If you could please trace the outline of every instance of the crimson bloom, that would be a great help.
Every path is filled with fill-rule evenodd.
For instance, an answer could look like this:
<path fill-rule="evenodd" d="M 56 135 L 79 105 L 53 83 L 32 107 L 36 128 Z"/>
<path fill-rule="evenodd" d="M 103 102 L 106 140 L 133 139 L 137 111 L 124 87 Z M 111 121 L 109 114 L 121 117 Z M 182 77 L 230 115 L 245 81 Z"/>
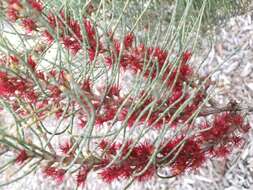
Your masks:
<path fill-rule="evenodd" d="M 28 156 L 25 150 L 21 150 L 18 154 L 15 160 L 15 161 L 17 164 L 21 164 L 28 159 Z"/>
<path fill-rule="evenodd" d="M 3 72 L 0 72 L 0 96 L 5 96 L 11 94 L 13 94 L 14 93 L 16 89 L 14 84 L 11 82 L 7 76 L 7 74 Z"/>
<path fill-rule="evenodd" d="M 27 0 L 27 1 L 33 9 L 39 12 L 41 12 L 43 10 L 43 6 L 41 2 L 40 1 L 32 0 Z"/>
<path fill-rule="evenodd" d="M 66 172 L 64 169 L 59 169 L 55 167 L 46 167 L 43 172 L 47 177 L 51 177 L 59 184 L 63 182 L 64 178 L 64 176 Z"/>
<path fill-rule="evenodd" d="M 8 19 L 12 22 L 15 22 L 19 17 L 19 12 L 15 9 L 11 7 L 7 9 L 6 15 Z"/>
<path fill-rule="evenodd" d="M 70 150 L 72 147 L 72 145 L 70 141 L 65 141 L 64 143 L 60 144 L 60 149 L 62 153 L 67 154 L 68 154 Z"/>
<path fill-rule="evenodd" d="M 36 30 L 37 28 L 37 24 L 34 22 L 36 21 L 34 21 L 30 18 L 26 18 L 22 20 L 22 26 L 25 28 L 28 33 L 32 33 L 31 32 Z"/>
<path fill-rule="evenodd" d="M 80 186 L 84 186 L 84 185 L 86 181 L 86 179 L 90 170 L 88 167 L 89 166 L 84 165 L 79 171 L 77 176 L 76 181 L 78 187 Z"/>

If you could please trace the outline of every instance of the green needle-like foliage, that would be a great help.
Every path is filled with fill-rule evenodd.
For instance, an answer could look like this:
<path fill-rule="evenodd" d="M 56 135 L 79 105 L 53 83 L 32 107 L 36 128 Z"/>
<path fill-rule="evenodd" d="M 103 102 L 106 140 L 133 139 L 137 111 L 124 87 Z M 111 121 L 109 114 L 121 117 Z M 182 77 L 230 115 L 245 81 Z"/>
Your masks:
<path fill-rule="evenodd" d="M 210 26 L 224 23 L 226 20 L 234 16 L 240 15 L 250 11 L 250 5 L 252 1 L 250 0 L 208 0 L 205 9 L 203 17 L 203 21 L 204 25 L 202 25 L 203 27 L 208 26 L 210 29 Z M 193 3 L 193 7 L 192 11 L 195 12 L 199 12 L 197 11 L 201 8 L 203 1 L 204 0 L 194 0 Z"/>
<path fill-rule="evenodd" d="M 252 0 L 207 0 L 202 20 L 202 24 L 201 28 L 203 32 L 207 31 L 218 25 L 225 23 L 229 18 L 240 15 L 244 14 L 252 10 Z M 146 13 L 155 16 L 155 12 L 158 14 L 164 14 L 166 21 L 170 22 L 172 15 L 171 8 L 177 4 L 178 11 L 177 12 L 177 17 L 179 21 L 180 17 L 185 9 L 187 3 L 191 2 L 192 4 L 189 15 L 189 21 L 195 20 L 198 15 L 200 10 L 203 5 L 204 0 L 154 0 L 152 6 L 153 4 L 154 10 Z M 161 11 L 156 11 L 159 6 Z"/>

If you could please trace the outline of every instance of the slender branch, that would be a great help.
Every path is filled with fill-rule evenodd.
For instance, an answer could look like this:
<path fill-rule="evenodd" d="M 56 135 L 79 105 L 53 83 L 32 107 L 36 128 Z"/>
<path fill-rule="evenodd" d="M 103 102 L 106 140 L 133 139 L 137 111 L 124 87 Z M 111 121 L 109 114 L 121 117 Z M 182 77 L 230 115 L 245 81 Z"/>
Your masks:
<path fill-rule="evenodd" d="M 199 116 L 206 116 L 214 114 L 216 114 L 224 112 L 231 112 L 229 111 L 237 112 L 244 111 L 249 112 L 253 112 L 253 107 L 244 107 L 238 106 L 234 107 L 230 105 L 226 105 L 228 106 L 225 106 L 217 108 L 206 108 L 201 112 L 200 112 Z"/>

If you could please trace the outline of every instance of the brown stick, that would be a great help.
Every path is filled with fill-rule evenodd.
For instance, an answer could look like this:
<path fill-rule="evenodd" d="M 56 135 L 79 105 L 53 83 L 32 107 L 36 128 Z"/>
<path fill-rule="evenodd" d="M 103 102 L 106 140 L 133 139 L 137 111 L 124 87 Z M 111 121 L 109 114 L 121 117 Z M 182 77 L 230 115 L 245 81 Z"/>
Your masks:
<path fill-rule="evenodd" d="M 219 113 L 232 111 L 236 112 L 241 111 L 253 112 L 253 107 L 240 107 L 238 106 L 234 107 L 230 105 L 226 106 L 225 106 L 217 108 L 207 108 L 201 112 L 200 112 L 199 116 L 207 116 L 212 114 L 216 114 Z"/>

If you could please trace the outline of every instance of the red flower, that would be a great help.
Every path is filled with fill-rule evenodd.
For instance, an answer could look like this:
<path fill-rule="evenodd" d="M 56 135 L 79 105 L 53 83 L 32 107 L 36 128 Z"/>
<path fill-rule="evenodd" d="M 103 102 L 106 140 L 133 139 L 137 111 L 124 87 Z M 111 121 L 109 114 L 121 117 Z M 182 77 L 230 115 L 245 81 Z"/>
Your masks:
<path fill-rule="evenodd" d="M 94 38 L 95 32 L 95 31 L 94 27 L 93 27 L 91 22 L 85 18 L 83 18 L 83 23 L 85 27 L 85 28 L 88 38 Z"/>
<path fill-rule="evenodd" d="M 66 172 L 64 169 L 57 169 L 54 177 L 55 181 L 59 184 L 63 182 L 64 178 L 64 176 Z"/>
<path fill-rule="evenodd" d="M 59 119 L 61 118 L 64 111 L 61 107 L 60 109 L 58 109 L 55 113 L 56 118 Z"/>
<path fill-rule="evenodd" d="M 182 141 L 183 137 L 181 137 L 174 140 L 173 140 L 166 144 L 161 153 L 165 156 L 167 156 L 167 160 L 171 159 L 177 154 L 176 158 L 172 164 L 171 162 L 171 166 L 175 175 L 181 174 L 183 172 L 188 169 L 195 169 L 201 166 L 204 162 L 206 158 L 205 157 L 205 152 L 203 152 L 199 144 L 193 139 L 189 139 L 185 140 L 185 143 L 179 148 L 178 146 L 175 150 L 175 147 Z M 174 150 L 172 153 L 170 152 Z"/>
<path fill-rule="evenodd" d="M 236 114 L 232 115 L 232 119 L 231 117 L 233 123 L 238 126 L 242 126 L 244 121 L 242 116 L 238 114 Z"/>
<path fill-rule="evenodd" d="M 42 71 L 38 71 L 36 74 L 39 79 L 43 80 L 47 79 L 45 77 L 45 75 Z"/>
<path fill-rule="evenodd" d="M 6 73 L 2 72 L 0 72 L 0 94 L 1 96 L 5 96 L 11 94 L 13 94 L 15 92 L 16 88 L 14 84 L 8 79 Z"/>
<path fill-rule="evenodd" d="M 120 90 L 121 90 L 119 86 L 117 85 L 112 85 L 109 89 L 108 95 L 111 97 L 114 96 L 118 96 L 118 98 L 120 94 Z"/>
<path fill-rule="evenodd" d="M 127 54 L 122 58 L 125 58 L 121 61 L 121 65 L 122 64 L 121 66 L 124 68 L 124 67 L 129 66 L 131 70 L 135 73 L 137 73 L 140 69 L 141 71 L 143 67 L 142 62 L 142 57 L 139 57 L 141 56 L 137 54 L 133 52 L 133 53 L 131 52 Z M 124 63 L 123 65 L 122 63 L 123 61 Z"/>
<path fill-rule="evenodd" d="M 205 131 L 200 134 L 203 141 L 220 141 L 224 143 L 228 142 L 227 141 L 227 137 L 226 139 L 225 137 L 233 136 L 233 132 L 237 129 L 239 130 L 243 127 L 241 118 L 239 115 L 235 115 L 232 113 L 227 112 L 225 113 L 219 114 L 215 116 L 213 123 L 210 129 L 206 131 Z M 205 126 L 203 127 L 209 127 L 207 126 L 203 125 Z"/>
<path fill-rule="evenodd" d="M 113 39 L 113 43 L 114 47 L 113 51 L 116 51 L 116 55 L 119 55 L 120 51 L 120 44 L 119 40 Z"/>
<path fill-rule="evenodd" d="M 219 157 L 223 157 L 223 158 L 228 156 L 229 155 L 231 151 L 226 147 L 222 146 L 224 147 L 220 147 L 216 149 L 215 149 L 212 151 L 210 152 L 215 156 Z"/>
<path fill-rule="evenodd" d="M 72 147 L 72 146 L 71 142 L 67 141 L 66 141 L 62 144 L 60 144 L 60 149 L 62 153 L 67 154 L 69 154 L 67 153 L 71 154 L 71 152 L 69 153 L 69 152 Z"/>
<path fill-rule="evenodd" d="M 38 98 L 36 93 L 33 91 L 29 91 L 24 94 L 24 95 L 26 98 L 28 102 L 35 104 L 36 103 Z"/>
<path fill-rule="evenodd" d="M 98 45 L 98 49 L 99 51 L 100 52 L 102 48 L 102 44 L 98 41 L 98 43 L 97 45 L 97 40 L 95 28 L 90 21 L 85 18 L 83 18 L 83 22 L 86 32 L 88 43 L 90 47 L 90 49 L 96 50 Z"/>
<path fill-rule="evenodd" d="M 244 125 L 239 128 L 241 129 L 243 133 L 248 133 L 251 127 L 249 123 L 248 123 Z"/>
<path fill-rule="evenodd" d="M 46 167 L 44 171 L 43 172 L 47 177 L 51 177 L 59 184 L 63 182 L 64 178 L 64 176 L 66 172 L 64 169 L 59 169 L 55 167 Z"/>
<path fill-rule="evenodd" d="M 122 178 L 122 174 L 123 172 L 121 167 L 112 166 L 114 167 L 112 167 L 105 169 L 101 172 L 99 174 L 102 178 L 103 181 L 107 183 L 112 183 L 114 180 L 119 179 L 120 179 L 121 176 Z"/>
<path fill-rule="evenodd" d="M 69 27 L 74 33 L 75 35 L 72 36 L 77 40 L 78 40 L 82 41 L 83 39 L 82 40 L 81 28 L 78 22 L 72 19 L 70 19 L 69 24 L 68 22 Z"/>
<path fill-rule="evenodd" d="M 43 10 L 43 6 L 41 2 L 40 1 L 32 0 L 27 0 L 27 1 L 33 9 L 34 9 L 39 12 L 41 12 Z"/>
<path fill-rule="evenodd" d="M 151 165 L 142 175 L 138 176 L 137 175 L 137 180 L 140 182 L 144 182 L 149 180 L 155 175 L 156 169 L 154 165 Z"/>
<path fill-rule="evenodd" d="M 52 13 L 50 12 L 47 17 L 48 22 L 50 26 L 54 29 L 56 26 L 56 16 Z"/>
<path fill-rule="evenodd" d="M 90 170 L 88 167 L 89 166 L 84 165 L 79 171 L 76 179 L 77 185 L 78 187 L 83 186 L 84 186 L 87 176 Z"/>
<path fill-rule="evenodd" d="M 26 160 L 28 159 L 28 156 L 25 150 L 21 150 L 18 154 L 15 161 L 17 164 L 21 164 Z"/>
<path fill-rule="evenodd" d="M 5 82 L 1 80 L 0 81 L 0 95 L 3 96 L 11 94 L 15 92 L 15 87 L 10 83 L 6 81 L 7 82 Z"/>
<path fill-rule="evenodd" d="M 85 79 L 87 80 L 84 80 L 82 84 L 81 89 L 87 92 L 91 92 L 91 86 L 92 84 L 90 80 L 89 79 Z"/>
<path fill-rule="evenodd" d="M 23 92 L 27 89 L 27 84 L 26 86 L 27 82 L 24 80 L 20 80 L 22 81 L 17 81 L 15 87 L 17 88 L 15 89 L 22 93 Z"/>
<path fill-rule="evenodd" d="M 165 61 L 168 56 L 168 53 L 164 50 L 160 49 L 162 48 L 157 47 L 155 48 L 148 48 L 148 55 L 151 59 L 151 56 L 153 60 L 155 57 L 158 61 L 159 65 L 159 69 L 161 69 Z"/>
<path fill-rule="evenodd" d="M 54 40 L 54 39 L 50 33 L 46 30 L 43 32 L 43 35 L 50 45 Z"/>
<path fill-rule="evenodd" d="M 131 177 L 133 173 L 142 171 L 146 166 L 149 161 L 149 159 L 153 152 L 154 148 L 152 144 L 145 142 L 138 146 L 132 148 L 131 150 L 132 141 L 128 140 L 124 146 L 121 154 L 120 159 L 122 159 L 120 162 L 108 168 L 105 168 L 100 174 L 102 178 L 105 182 L 110 183 L 115 180 L 118 179 L 122 179 L 120 178 L 126 179 Z M 154 165 L 150 165 L 144 173 L 136 178 L 139 181 L 145 181 L 151 178 L 155 173 L 156 169 Z M 101 149 L 105 149 L 108 145 L 106 141 L 101 141 L 100 146 L 104 147 Z M 115 149 L 115 143 L 111 144 L 113 145 L 109 145 L 109 147 L 108 152 L 111 148 Z M 123 159 L 130 150 L 132 151 L 129 154 L 127 159 Z M 124 144 L 119 144 L 117 148 L 118 149 L 120 149 L 123 145 Z M 109 155 L 108 158 L 110 158 Z"/>
<path fill-rule="evenodd" d="M 96 54 L 96 50 L 95 50 L 91 48 L 88 49 L 89 54 L 89 58 L 91 62 L 95 59 Z"/>
<path fill-rule="evenodd" d="M 140 158 L 143 157 L 141 158 L 147 157 L 152 155 L 154 149 L 153 145 L 147 142 L 143 142 L 145 143 L 142 143 L 138 146 L 133 149 L 133 154 L 135 154 L 135 156 L 139 156 Z"/>
<path fill-rule="evenodd" d="M 29 33 L 36 30 L 37 29 L 37 25 L 36 24 L 33 20 L 29 18 L 26 18 L 22 20 L 22 24 L 24 28 L 25 28 L 28 33 Z"/>
<path fill-rule="evenodd" d="M 237 136 L 233 136 L 231 139 L 231 142 L 236 146 L 240 146 L 242 143 L 243 138 L 242 140 L 242 138 Z"/>
<path fill-rule="evenodd" d="M 190 78 L 189 77 L 193 72 L 191 67 L 187 64 L 182 64 L 180 68 L 180 76 L 181 80 L 186 81 Z"/>
<path fill-rule="evenodd" d="M 54 167 L 46 167 L 44 171 L 42 172 L 46 175 L 49 176 L 53 176 L 55 174 L 56 168 Z"/>
<path fill-rule="evenodd" d="M 107 106 L 105 108 L 104 114 L 98 115 L 98 117 L 96 117 L 96 125 L 98 125 L 98 126 L 104 123 L 105 122 L 109 121 L 113 119 L 117 111 L 116 109 L 110 106 L 111 107 Z"/>
<path fill-rule="evenodd" d="M 55 86 L 50 85 L 48 88 L 51 94 L 51 97 L 55 99 L 59 98 L 62 92 L 61 91 L 58 86 L 54 85 Z"/>
<path fill-rule="evenodd" d="M 12 22 L 15 22 L 19 17 L 19 12 L 15 9 L 11 7 L 7 9 L 6 15 L 8 19 Z"/>
<path fill-rule="evenodd" d="M 75 39 L 71 37 L 67 36 L 66 35 L 63 39 L 63 43 L 65 47 L 66 48 L 70 50 L 73 55 L 74 53 L 74 55 L 82 48 L 79 42 Z"/>
<path fill-rule="evenodd" d="M 11 62 L 18 64 L 19 63 L 19 59 L 14 55 L 10 55 L 10 58 Z"/>
<path fill-rule="evenodd" d="M 132 46 L 134 39 L 134 35 L 131 33 L 127 34 L 124 38 L 124 47 L 127 49 L 131 47 L 132 47 Z"/>
<path fill-rule="evenodd" d="M 183 53 L 182 62 L 184 64 L 189 61 L 192 55 L 190 51 L 187 51 Z"/>
<path fill-rule="evenodd" d="M 20 0 L 8 0 L 8 3 L 12 5 L 13 4 L 19 4 L 20 2 Z"/>
<path fill-rule="evenodd" d="M 78 121 L 78 125 L 80 128 L 84 128 L 85 127 L 87 123 L 87 119 L 86 118 L 82 118 L 80 117 Z"/>
<path fill-rule="evenodd" d="M 32 59 L 32 55 L 29 55 L 27 62 L 28 64 L 32 69 L 33 71 L 35 69 L 36 65 L 35 61 Z"/>
<path fill-rule="evenodd" d="M 115 143 L 111 143 L 105 140 L 103 140 L 99 143 L 99 147 L 103 150 L 107 149 L 106 153 L 109 155 L 112 154 L 110 155 L 115 155 L 117 150 L 116 144 Z"/>

